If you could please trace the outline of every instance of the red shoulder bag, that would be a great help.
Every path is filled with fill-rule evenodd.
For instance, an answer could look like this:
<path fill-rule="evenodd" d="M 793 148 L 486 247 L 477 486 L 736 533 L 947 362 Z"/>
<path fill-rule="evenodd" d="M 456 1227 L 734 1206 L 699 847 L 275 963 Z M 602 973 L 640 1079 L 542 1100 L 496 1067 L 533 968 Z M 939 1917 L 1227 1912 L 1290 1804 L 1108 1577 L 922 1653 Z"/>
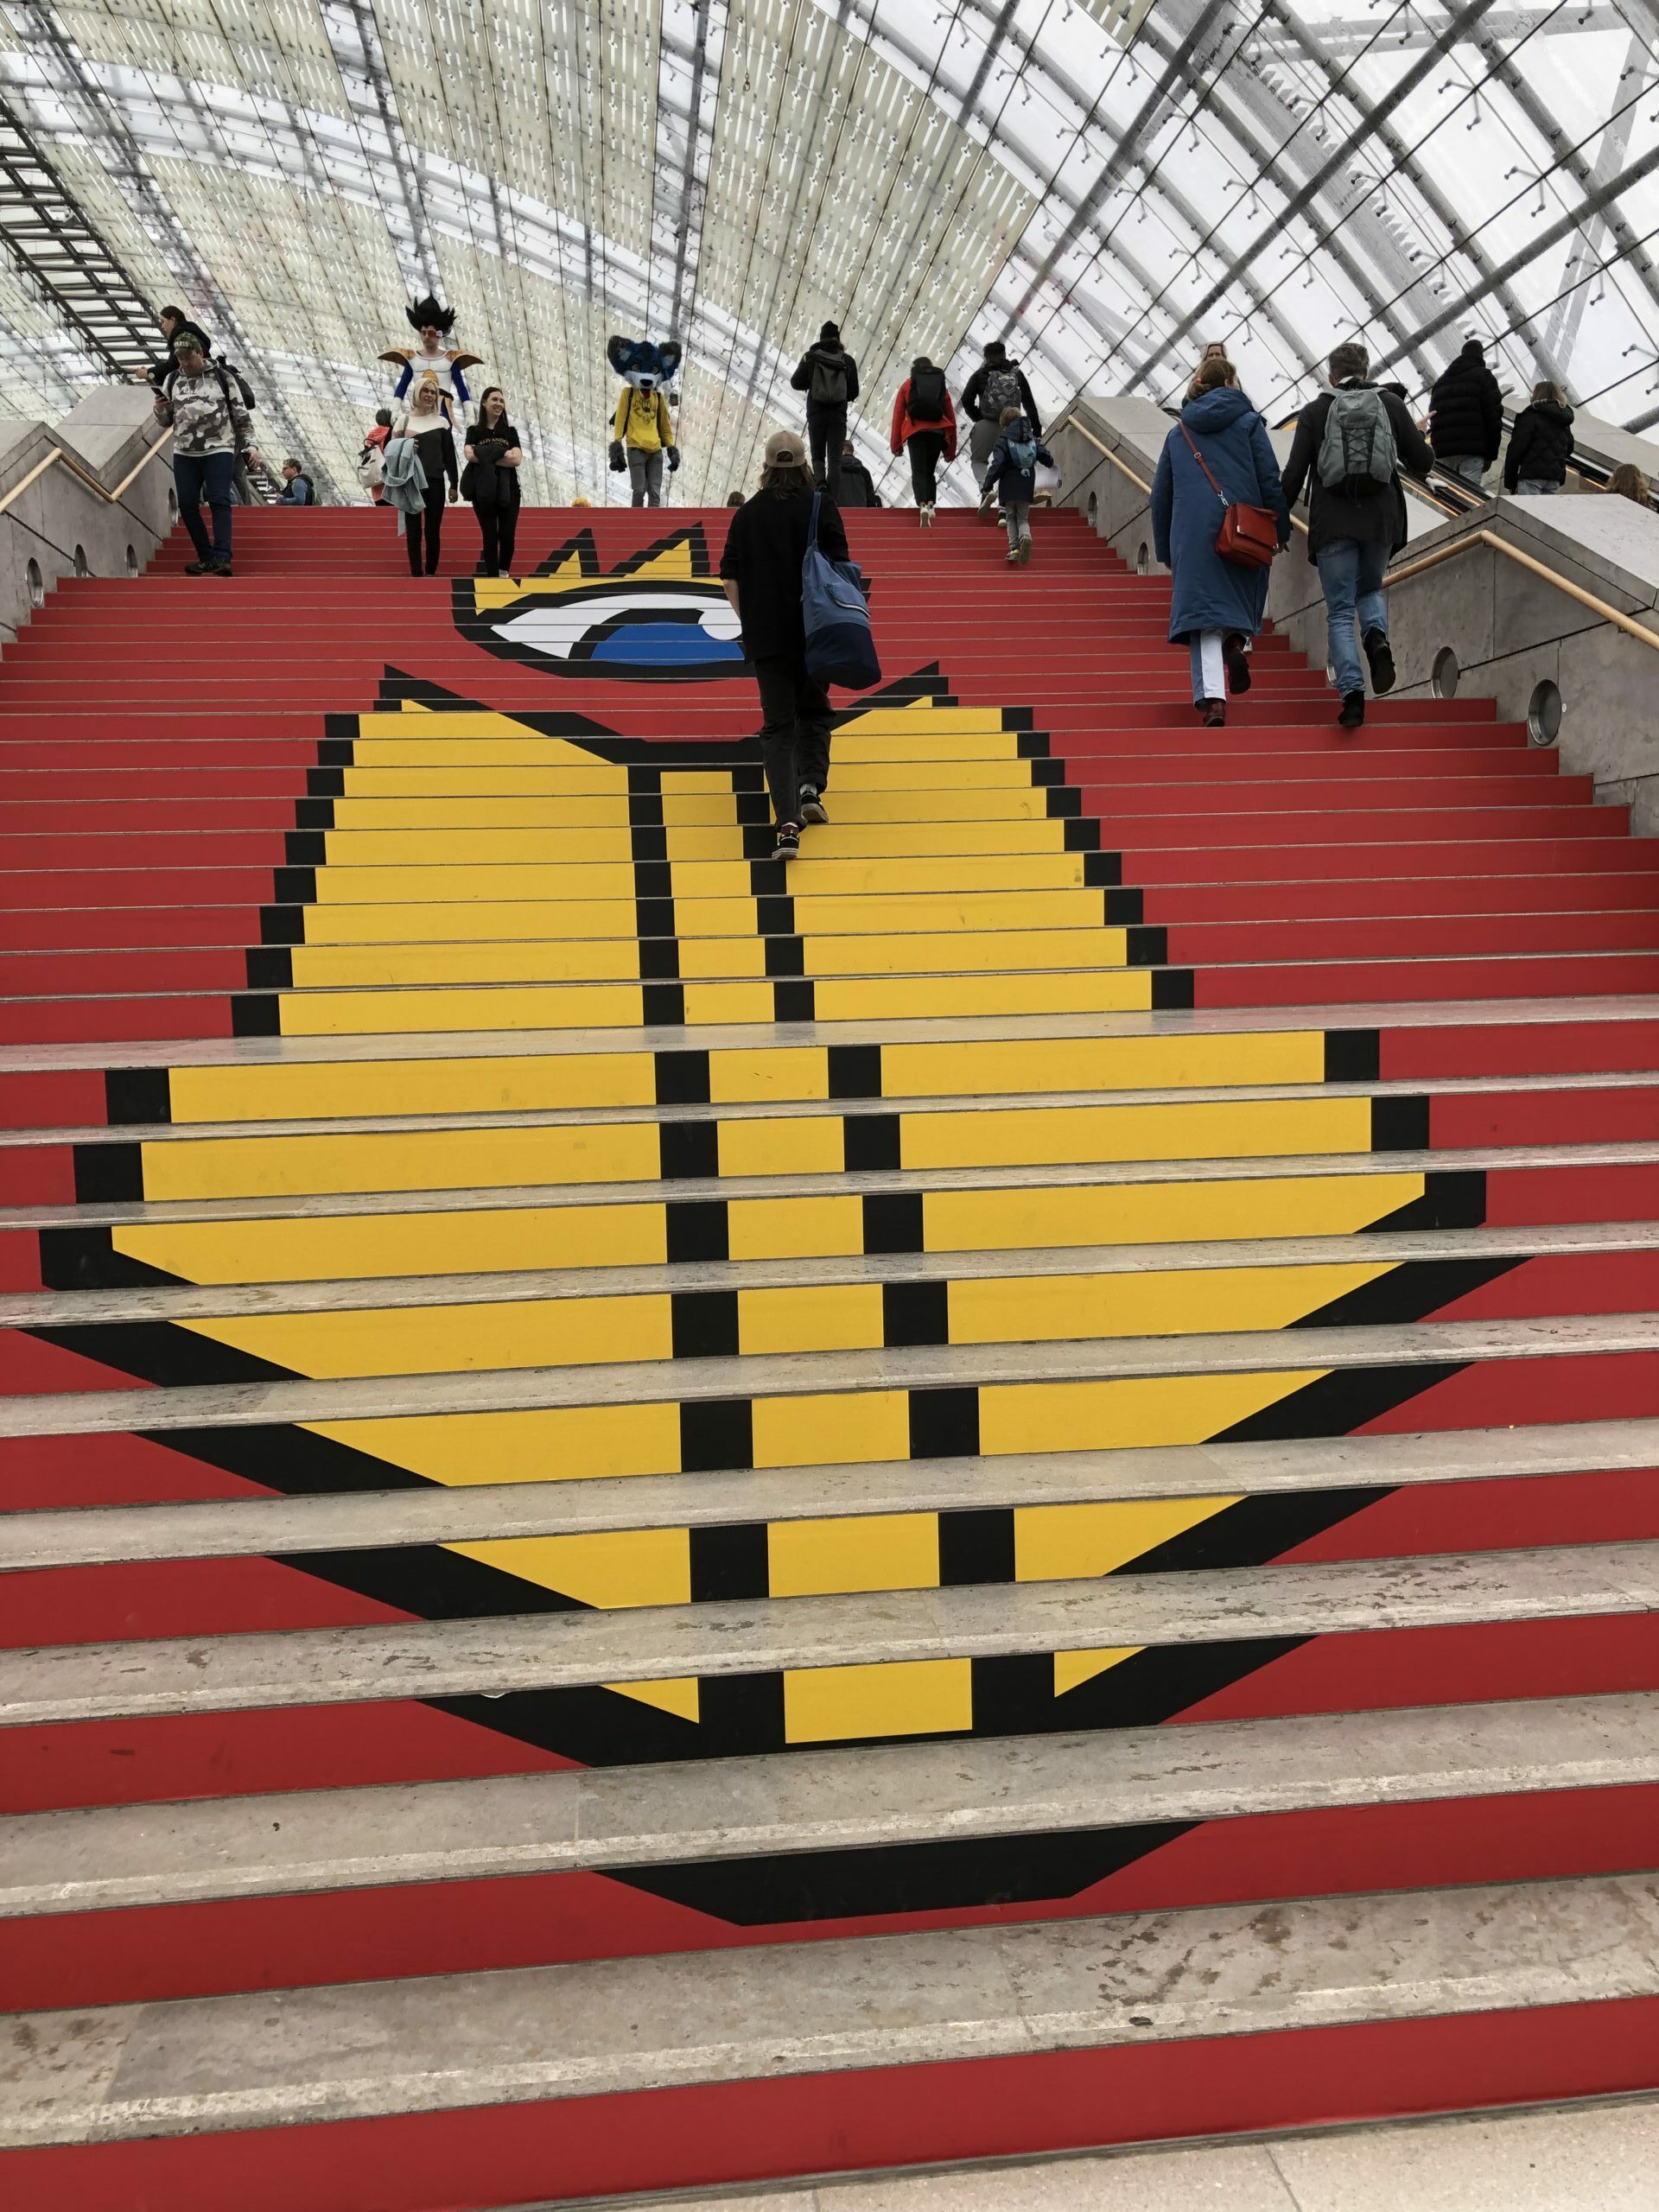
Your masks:
<path fill-rule="evenodd" d="M 1279 549 L 1278 517 L 1270 510 L 1241 502 L 1230 503 L 1185 423 L 1179 425 L 1198 464 L 1224 508 L 1215 548 L 1220 557 L 1240 566 L 1269 567 Z"/>

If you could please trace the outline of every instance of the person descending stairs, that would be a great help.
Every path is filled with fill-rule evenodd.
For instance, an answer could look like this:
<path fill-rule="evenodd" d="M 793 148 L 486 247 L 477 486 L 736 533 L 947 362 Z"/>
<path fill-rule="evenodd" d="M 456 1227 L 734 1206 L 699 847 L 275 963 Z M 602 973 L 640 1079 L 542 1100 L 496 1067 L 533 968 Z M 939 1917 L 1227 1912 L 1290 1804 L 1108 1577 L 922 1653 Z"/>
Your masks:
<path fill-rule="evenodd" d="M 137 582 L 67 581 L 0 662 L 5 912 L 0 1003 L 0 1572 L 3 1573 L 0 2172 L 19 2202 L 95 2212 L 496 2208 L 1655 2088 L 1659 1904 L 1659 848 L 1479 700 L 1388 699 L 1344 737 L 1320 678 L 1269 633 L 1225 729 L 1194 728 L 1163 580 L 1131 575 L 1072 512 L 1039 515 L 1041 632 L 969 512 L 850 514 L 888 685 L 837 705 L 830 802 L 791 862 L 773 859 L 750 678 L 718 580 L 724 513 L 524 511 L 517 578 L 417 581 L 369 510 L 243 515 L 233 582 L 207 592 L 177 537 Z"/>

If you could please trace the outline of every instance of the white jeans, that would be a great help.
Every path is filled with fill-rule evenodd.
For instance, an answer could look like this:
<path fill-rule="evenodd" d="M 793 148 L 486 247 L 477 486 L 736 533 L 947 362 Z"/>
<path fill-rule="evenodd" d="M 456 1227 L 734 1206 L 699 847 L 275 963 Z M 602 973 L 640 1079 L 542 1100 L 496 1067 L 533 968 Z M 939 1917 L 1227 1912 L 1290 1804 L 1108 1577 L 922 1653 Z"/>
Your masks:
<path fill-rule="evenodd" d="M 1226 672 L 1223 647 L 1223 632 L 1212 629 L 1189 638 L 1194 704 L 1207 699 L 1224 701 L 1227 695 Z"/>

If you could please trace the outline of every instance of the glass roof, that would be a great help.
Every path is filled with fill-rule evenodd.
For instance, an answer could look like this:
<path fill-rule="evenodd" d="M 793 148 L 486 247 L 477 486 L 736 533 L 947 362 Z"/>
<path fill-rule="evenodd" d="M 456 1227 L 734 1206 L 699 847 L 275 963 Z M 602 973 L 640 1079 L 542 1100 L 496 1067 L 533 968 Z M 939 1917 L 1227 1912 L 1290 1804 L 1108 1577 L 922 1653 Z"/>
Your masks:
<path fill-rule="evenodd" d="M 751 482 L 766 431 L 800 417 L 789 373 L 824 318 L 839 320 L 861 369 L 855 435 L 883 480 L 891 394 L 919 352 L 967 376 L 985 338 L 1007 336 L 1048 410 L 1082 387 L 1170 398 L 1207 340 L 1225 339 L 1255 401 L 1273 418 L 1295 410 L 1331 345 L 1356 334 L 1415 398 L 1471 334 L 1484 335 L 1514 395 L 1547 376 L 1596 413 L 1640 429 L 1659 418 L 1659 0 L 0 0 L 0 85 L 86 219 L 142 292 L 188 305 L 257 387 L 264 442 L 299 453 L 348 496 L 362 430 L 386 389 L 378 353 L 404 338 L 404 302 L 431 286 L 457 308 L 456 341 L 480 355 L 528 440 L 530 498 L 616 497 L 605 458 L 616 385 L 603 356 L 611 332 L 681 340 L 679 499 L 697 503 Z M 12 372 L 0 403 L 15 413 L 52 412 L 101 367 L 22 271 L 0 266 L 0 350 Z"/>

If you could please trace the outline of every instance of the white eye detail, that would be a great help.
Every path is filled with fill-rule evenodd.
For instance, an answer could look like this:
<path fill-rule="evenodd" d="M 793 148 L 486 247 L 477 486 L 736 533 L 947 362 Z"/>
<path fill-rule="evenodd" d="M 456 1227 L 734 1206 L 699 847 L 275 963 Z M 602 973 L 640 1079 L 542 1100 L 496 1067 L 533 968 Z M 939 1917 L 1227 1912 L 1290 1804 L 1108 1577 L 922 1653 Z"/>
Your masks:
<path fill-rule="evenodd" d="M 496 639 L 557 663 L 588 664 L 619 672 L 626 668 L 705 670 L 716 664 L 735 667 L 743 659 L 739 621 L 722 593 L 704 585 L 676 588 L 643 584 L 602 592 L 548 596 L 490 626 Z"/>

